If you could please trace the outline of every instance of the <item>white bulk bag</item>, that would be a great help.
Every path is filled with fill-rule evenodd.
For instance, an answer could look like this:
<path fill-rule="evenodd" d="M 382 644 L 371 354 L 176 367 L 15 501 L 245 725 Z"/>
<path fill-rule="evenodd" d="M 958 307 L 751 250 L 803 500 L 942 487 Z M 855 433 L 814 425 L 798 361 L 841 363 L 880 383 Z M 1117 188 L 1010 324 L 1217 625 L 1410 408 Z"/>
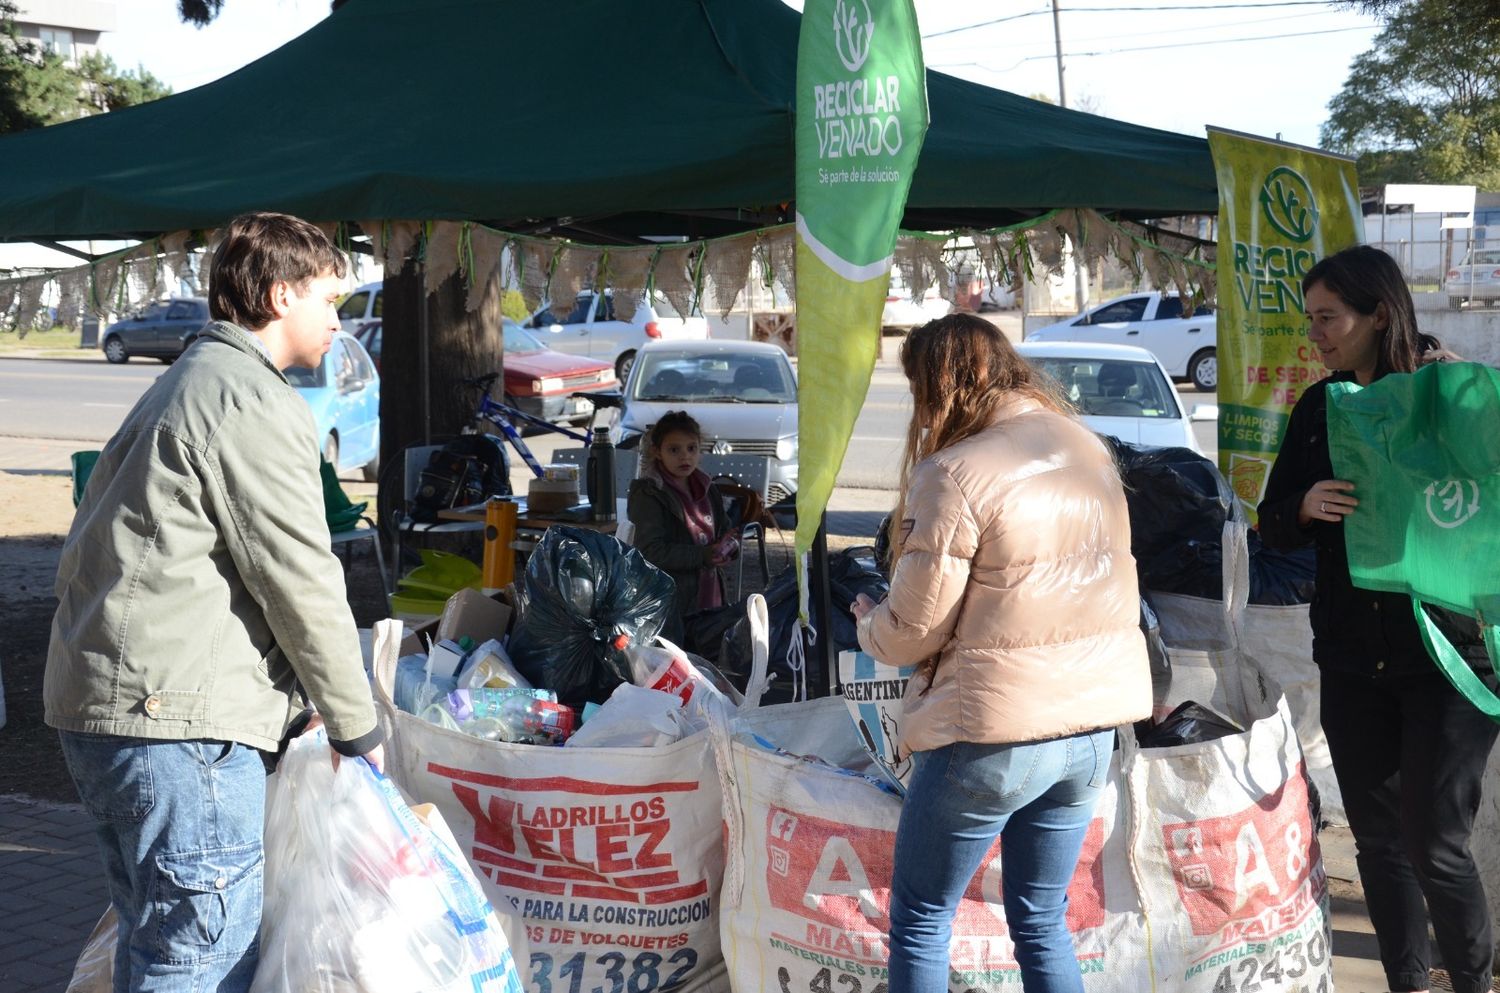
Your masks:
<path fill-rule="evenodd" d="M 723 801 L 707 731 L 658 748 L 561 748 L 486 741 L 427 723 L 394 707 L 392 695 L 400 622 L 381 622 L 375 632 L 375 698 L 387 736 L 387 769 L 413 800 L 436 805 L 459 842 L 506 927 L 528 990 L 565 989 L 718 991 L 727 989 L 719 946 L 718 897 L 724 861 L 721 820 Z"/>

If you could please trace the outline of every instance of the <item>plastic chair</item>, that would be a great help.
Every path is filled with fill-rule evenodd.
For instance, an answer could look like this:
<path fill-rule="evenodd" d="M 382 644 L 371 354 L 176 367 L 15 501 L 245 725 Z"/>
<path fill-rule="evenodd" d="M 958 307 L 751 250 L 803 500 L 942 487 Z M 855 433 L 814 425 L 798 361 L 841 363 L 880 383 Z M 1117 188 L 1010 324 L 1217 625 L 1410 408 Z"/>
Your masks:
<path fill-rule="evenodd" d="M 101 454 L 100 450 L 86 450 L 72 453 L 71 457 L 72 491 L 73 504 L 75 508 L 80 504 L 87 482 Z"/>

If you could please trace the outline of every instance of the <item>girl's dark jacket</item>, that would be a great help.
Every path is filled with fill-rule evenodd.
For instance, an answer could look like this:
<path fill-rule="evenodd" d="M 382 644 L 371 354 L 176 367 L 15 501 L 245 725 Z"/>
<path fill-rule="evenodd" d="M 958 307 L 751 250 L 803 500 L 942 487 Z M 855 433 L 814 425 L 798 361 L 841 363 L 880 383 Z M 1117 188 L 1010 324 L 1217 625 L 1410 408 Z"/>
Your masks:
<path fill-rule="evenodd" d="M 632 482 L 628 493 L 627 516 L 634 526 L 633 544 L 649 562 L 668 573 L 676 585 L 675 606 L 662 635 L 678 645 L 683 645 L 685 632 L 682 622 L 686 616 L 698 611 L 699 575 L 703 569 L 712 569 L 713 544 L 699 546 L 694 542 L 680 497 L 660 476 L 653 465 L 642 470 L 640 477 Z M 708 491 L 715 542 L 730 528 L 722 497 L 717 487 L 711 484 Z"/>

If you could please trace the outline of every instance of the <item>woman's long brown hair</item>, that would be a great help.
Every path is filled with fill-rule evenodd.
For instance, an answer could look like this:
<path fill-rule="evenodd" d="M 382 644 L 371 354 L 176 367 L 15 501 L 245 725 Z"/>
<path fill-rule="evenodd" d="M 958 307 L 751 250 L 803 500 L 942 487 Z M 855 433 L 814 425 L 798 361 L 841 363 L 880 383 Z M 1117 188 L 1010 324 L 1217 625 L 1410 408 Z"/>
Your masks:
<path fill-rule="evenodd" d="M 905 505 L 911 473 L 916 464 L 935 453 L 967 439 L 989 425 L 1000 403 L 1019 394 L 1055 411 L 1072 415 L 1072 409 L 1021 357 L 998 328 L 973 314 L 958 313 L 933 321 L 910 332 L 900 349 L 900 360 L 913 397 L 913 415 L 908 428 L 900 476 L 899 501 L 889 523 L 892 568 L 902 552 Z"/>

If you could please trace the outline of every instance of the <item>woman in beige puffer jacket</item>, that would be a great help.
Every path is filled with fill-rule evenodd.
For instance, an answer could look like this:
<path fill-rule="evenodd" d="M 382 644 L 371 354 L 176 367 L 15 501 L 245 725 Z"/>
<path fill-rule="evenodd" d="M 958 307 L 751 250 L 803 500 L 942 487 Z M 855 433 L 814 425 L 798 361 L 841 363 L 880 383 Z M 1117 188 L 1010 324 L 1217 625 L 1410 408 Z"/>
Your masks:
<path fill-rule="evenodd" d="M 901 732 L 903 750 L 914 753 L 915 766 L 897 834 L 890 917 L 890 993 L 937 993 L 948 989 L 948 948 L 955 907 L 998 835 L 1006 915 L 1026 993 L 1078 993 L 1083 987 L 1066 922 L 1067 892 L 1110 760 L 1116 726 L 1149 716 L 1152 698 L 1126 504 L 1119 475 L 1108 450 L 1039 380 L 996 328 L 973 315 L 957 314 L 912 331 L 900 352 L 915 404 L 903 469 L 903 499 L 892 519 L 894 569 L 889 597 L 877 606 L 863 597 L 855 604 L 861 648 L 885 663 L 919 666 L 906 691 Z"/>

